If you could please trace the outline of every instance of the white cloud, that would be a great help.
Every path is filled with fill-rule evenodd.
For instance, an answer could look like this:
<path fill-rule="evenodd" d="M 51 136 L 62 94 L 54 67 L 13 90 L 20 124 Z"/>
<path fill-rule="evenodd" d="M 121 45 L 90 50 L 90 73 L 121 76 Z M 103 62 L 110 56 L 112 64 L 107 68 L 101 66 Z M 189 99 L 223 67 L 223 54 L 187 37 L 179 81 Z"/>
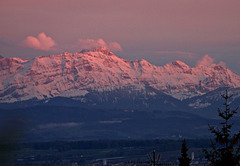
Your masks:
<path fill-rule="evenodd" d="M 79 38 L 76 43 L 72 45 L 70 43 L 69 45 L 65 44 L 59 45 L 57 46 L 56 42 L 50 37 L 48 36 L 43 32 L 41 33 L 39 33 L 36 37 L 32 36 L 28 36 L 25 40 L 23 40 L 21 44 L 26 47 L 27 47 L 38 50 L 49 51 L 60 51 L 58 50 L 65 51 L 71 51 L 69 52 L 75 51 L 79 51 L 83 49 L 93 49 L 102 47 L 106 47 L 112 51 L 121 52 L 122 50 L 122 48 L 120 44 L 116 42 L 105 42 L 102 38 L 94 39 L 85 39 Z"/>
<path fill-rule="evenodd" d="M 37 34 L 37 37 L 32 36 L 28 36 L 25 40 L 22 41 L 22 45 L 26 47 L 32 48 L 38 50 L 49 51 L 54 50 L 55 45 L 56 47 L 56 43 L 51 37 L 47 36 L 44 32 Z"/>
<path fill-rule="evenodd" d="M 107 45 L 106 44 L 104 40 L 102 39 L 95 39 L 97 40 L 93 39 L 78 39 L 78 46 L 82 49 L 90 49 L 102 47 Z"/>
<path fill-rule="evenodd" d="M 103 47 L 107 47 L 108 48 L 112 51 L 122 51 L 122 48 L 120 44 L 116 42 L 106 42 L 102 39 L 101 38 L 97 39 L 80 39 L 82 38 L 78 39 L 77 47 L 79 47 L 81 49 L 91 49 Z"/>
<path fill-rule="evenodd" d="M 122 50 L 122 48 L 120 44 L 116 42 L 110 42 L 107 47 L 111 50 L 114 51 L 116 51 L 121 52 Z"/>
<path fill-rule="evenodd" d="M 197 65 L 208 66 L 212 66 L 210 65 L 214 64 L 214 59 L 210 57 L 207 55 L 205 55 L 200 61 L 199 60 Z"/>

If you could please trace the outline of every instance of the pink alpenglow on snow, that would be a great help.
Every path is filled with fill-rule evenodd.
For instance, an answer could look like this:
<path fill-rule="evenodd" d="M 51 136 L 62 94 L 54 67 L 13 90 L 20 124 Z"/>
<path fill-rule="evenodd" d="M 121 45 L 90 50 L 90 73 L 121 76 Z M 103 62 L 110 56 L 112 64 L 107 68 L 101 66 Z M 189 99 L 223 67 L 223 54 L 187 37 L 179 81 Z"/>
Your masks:
<path fill-rule="evenodd" d="M 54 50 L 55 45 L 56 47 L 56 43 L 51 37 L 47 36 L 44 32 L 37 34 L 37 37 L 32 36 L 28 36 L 23 42 L 22 40 L 22 45 L 26 47 L 32 48 L 37 50 L 48 51 Z"/>
<path fill-rule="evenodd" d="M 226 64 L 222 61 L 221 60 L 218 64 L 218 65 L 223 67 L 226 68 L 227 68 Z"/>
<path fill-rule="evenodd" d="M 156 66 L 143 59 L 131 61 L 124 59 L 118 57 L 105 47 L 93 50 L 85 50 L 81 52 L 71 53 L 66 52 L 61 54 L 45 56 L 41 56 L 30 59 L 12 58 L 0 58 L 0 64 L 2 64 L 0 71 L 0 103 L 8 103 L 33 99 L 45 100 L 55 97 L 72 97 L 86 100 L 85 95 L 89 93 L 102 92 L 110 92 L 115 90 L 128 89 L 134 89 L 140 92 L 150 87 L 155 91 L 159 91 L 180 100 L 197 96 L 203 95 L 209 92 L 223 87 L 240 88 L 240 76 L 228 69 L 213 63 L 214 60 L 207 55 L 202 59 L 196 67 L 191 67 L 181 61 L 175 61 L 162 66 Z"/>

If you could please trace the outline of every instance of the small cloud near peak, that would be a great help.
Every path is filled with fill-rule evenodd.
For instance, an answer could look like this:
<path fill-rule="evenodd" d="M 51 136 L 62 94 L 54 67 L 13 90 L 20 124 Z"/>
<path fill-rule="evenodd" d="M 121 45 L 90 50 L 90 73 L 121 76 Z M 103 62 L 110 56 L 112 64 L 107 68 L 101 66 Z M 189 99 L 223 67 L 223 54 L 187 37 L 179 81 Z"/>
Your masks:
<path fill-rule="evenodd" d="M 106 42 L 102 39 L 101 38 L 97 39 L 80 39 L 82 38 L 78 39 L 78 43 L 77 44 L 80 49 L 94 49 L 104 47 L 108 48 L 112 51 L 122 52 L 122 48 L 120 44 L 116 42 Z"/>
<path fill-rule="evenodd" d="M 199 62 L 198 60 L 197 66 L 212 66 L 210 65 L 214 64 L 214 59 L 210 57 L 207 55 L 205 55 Z"/>
<path fill-rule="evenodd" d="M 205 66 L 209 67 L 213 65 L 222 66 L 220 67 L 226 68 L 227 67 L 225 63 L 226 62 L 220 61 L 218 64 L 213 62 L 216 60 L 207 55 L 205 55 L 202 59 L 198 61 L 197 66 Z"/>
<path fill-rule="evenodd" d="M 47 51 L 53 51 L 55 46 L 57 45 L 55 41 L 50 37 L 48 36 L 43 32 L 37 35 L 37 37 L 32 36 L 28 36 L 25 40 L 23 40 L 21 44 L 26 47 L 27 47 L 38 50 Z"/>
<path fill-rule="evenodd" d="M 120 44 L 116 42 L 111 42 L 109 43 L 108 44 L 108 48 L 113 51 L 121 52 L 122 50 L 122 48 Z"/>

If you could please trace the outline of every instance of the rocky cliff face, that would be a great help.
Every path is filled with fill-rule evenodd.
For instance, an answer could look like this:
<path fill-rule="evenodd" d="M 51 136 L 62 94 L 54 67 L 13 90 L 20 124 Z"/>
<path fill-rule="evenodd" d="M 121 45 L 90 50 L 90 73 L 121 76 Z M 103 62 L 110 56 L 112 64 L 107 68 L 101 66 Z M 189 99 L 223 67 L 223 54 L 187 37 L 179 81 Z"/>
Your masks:
<path fill-rule="evenodd" d="M 106 48 L 100 48 L 93 50 L 85 50 L 79 53 L 63 53 L 59 55 L 54 55 L 37 57 L 33 59 L 9 58 L 0 58 L 0 103 L 10 103 L 18 101 L 23 101 L 33 99 L 43 100 L 60 96 L 65 97 L 83 97 L 87 94 L 96 91 L 100 92 L 117 90 L 123 88 L 125 89 L 129 87 L 129 92 L 132 89 L 145 93 L 147 86 L 178 99 L 190 98 L 194 96 L 202 95 L 221 87 L 229 87 L 236 88 L 240 87 L 240 76 L 228 69 L 216 64 L 209 66 L 199 65 L 192 68 L 180 61 L 173 62 L 164 66 L 156 66 L 151 64 L 145 60 L 130 61 L 119 58 Z M 156 95 L 153 93 L 150 95 Z"/>

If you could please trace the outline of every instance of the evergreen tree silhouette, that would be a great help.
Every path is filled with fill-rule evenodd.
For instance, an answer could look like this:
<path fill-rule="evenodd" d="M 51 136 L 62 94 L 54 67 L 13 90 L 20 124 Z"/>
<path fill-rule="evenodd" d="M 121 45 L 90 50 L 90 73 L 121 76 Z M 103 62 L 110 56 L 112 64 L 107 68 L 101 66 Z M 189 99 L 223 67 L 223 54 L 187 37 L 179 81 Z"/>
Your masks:
<path fill-rule="evenodd" d="M 219 124 L 221 124 L 221 128 L 220 129 L 216 127 L 212 126 L 209 125 L 209 130 L 213 133 L 215 137 L 214 142 L 212 139 L 211 142 L 211 148 L 209 149 L 202 149 L 205 154 L 206 159 L 210 161 L 212 166 L 234 166 L 239 165 L 240 155 L 239 156 L 240 148 L 239 142 L 240 136 L 240 130 L 239 132 L 235 134 L 231 134 L 232 123 L 229 123 L 229 121 L 237 112 L 238 107 L 234 110 L 229 108 L 229 104 L 228 100 L 233 96 L 228 96 L 228 92 L 226 89 L 226 94 L 221 96 L 225 99 L 224 107 L 225 105 L 225 109 L 226 110 L 222 111 L 218 108 L 218 115 L 223 121 Z"/>
<path fill-rule="evenodd" d="M 181 152 L 181 156 L 182 157 L 178 158 L 179 162 L 179 166 L 190 166 L 191 160 L 188 156 L 187 151 L 188 153 L 188 148 L 187 148 L 185 139 L 184 138 L 182 145 Z"/>

